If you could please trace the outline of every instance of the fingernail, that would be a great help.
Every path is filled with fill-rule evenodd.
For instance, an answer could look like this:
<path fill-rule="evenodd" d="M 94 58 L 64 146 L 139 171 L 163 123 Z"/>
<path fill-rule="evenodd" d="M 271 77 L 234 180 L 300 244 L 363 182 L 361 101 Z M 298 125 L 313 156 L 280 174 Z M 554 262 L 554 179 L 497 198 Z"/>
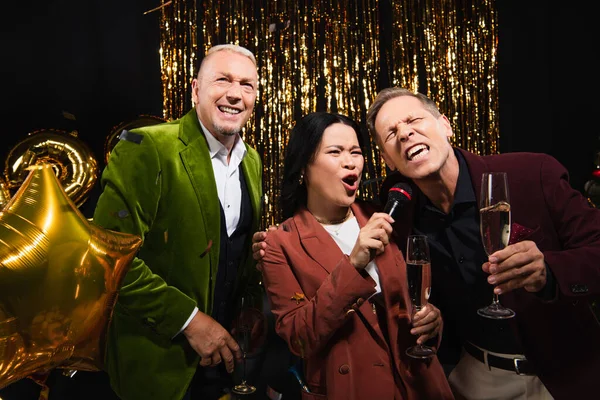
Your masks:
<path fill-rule="evenodd" d="M 488 279 L 488 283 L 493 284 L 495 284 L 496 280 L 497 279 L 493 276 L 489 276 Z"/>
<path fill-rule="evenodd" d="M 502 290 L 498 287 L 494 289 L 494 293 L 499 295 L 500 294 L 502 293 Z"/>
<path fill-rule="evenodd" d="M 497 269 L 497 267 L 493 266 L 492 265 L 489 269 L 491 274 L 496 273 Z"/>
<path fill-rule="evenodd" d="M 489 257 L 488 261 L 491 263 L 496 263 L 498 261 L 497 257 L 493 256 Z"/>

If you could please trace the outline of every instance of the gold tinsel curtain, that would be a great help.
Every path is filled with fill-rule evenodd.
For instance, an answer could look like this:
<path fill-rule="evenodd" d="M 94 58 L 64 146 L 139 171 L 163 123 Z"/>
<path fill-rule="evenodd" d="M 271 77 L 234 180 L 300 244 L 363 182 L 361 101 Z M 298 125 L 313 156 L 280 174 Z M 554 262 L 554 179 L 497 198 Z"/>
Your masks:
<path fill-rule="evenodd" d="M 298 118 L 312 111 L 329 111 L 343 113 L 363 123 L 367 110 L 378 90 L 386 86 L 397 85 L 424 92 L 432 97 L 453 123 L 458 146 L 483 154 L 497 152 L 496 28 L 495 12 L 489 0 L 480 0 L 470 3 L 429 0 L 380 1 L 376 0 L 195 0 L 163 1 L 161 24 L 161 59 L 165 119 L 179 118 L 191 107 L 190 86 L 198 60 L 211 45 L 233 43 L 247 47 L 256 54 L 259 70 L 259 91 L 254 118 L 244 132 L 244 139 L 262 153 L 264 168 L 264 226 L 280 222 L 278 198 L 283 158 L 289 133 Z M 361 188 L 361 197 L 376 198 L 378 182 L 386 173 L 384 163 L 365 130 L 367 141 L 365 185 Z"/>
<path fill-rule="evenodd" d="M 451 121 L 455 134 L 453 142 L 456 146 L 481 154 L 492 154 L 498 152 L 498 99 L 496 54 L 497 46 L 497 24 L 495 7 L 492 0 L 459 0 L 455 1 L 439 0 L 400 0 L 392 2 L 392 44 L 391 48 L 392 72 L 391 83 L 395 86 L 401 86 L 424 93 L 437 103 L 441 110 Z"/>
<path fill-rule="evenodd" d="M 197 59 L 197 38 L 196 11 L 195 0 L 162 0 L 161 11 L 160 42 L 160 58 L 163 99 L 163 117 L 168 120 L 177 119 L 184 115 L 191 106 L 191 82 L 194 76 Z"/>

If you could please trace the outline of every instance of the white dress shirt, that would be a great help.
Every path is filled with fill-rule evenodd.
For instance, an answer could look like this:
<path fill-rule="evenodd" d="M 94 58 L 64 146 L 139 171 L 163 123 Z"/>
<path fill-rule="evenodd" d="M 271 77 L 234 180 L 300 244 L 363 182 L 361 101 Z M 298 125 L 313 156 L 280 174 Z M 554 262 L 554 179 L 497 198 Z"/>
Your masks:
<path fill-rule="evenodd" d="M 231 236 L 235 231 L 240 220 L 241 204 L 241 197 L 242 195 L 239 177 L 240 169 L 240 165 L 247 152 L 246 148 L 239 134 L 236 135 L 236 140 L 231 152 L 231 156 L 229 162 L 227 160 L 228 152 L 227 148 L 212 135 L 199 120 L 202 129 L 206 138 L 209 149 L 218 195 L 225 217 L 226 223 L 227 235 Z M 190 316 L 183 326 L 178 334 L 186 328 L 199 310 L 196 306 Z"/>
<path fill-rule="evenodd" d="M 240 169 L 240 165 L 247 152 L 246 148 L 239 134 L 236 135 L 236 140 L 231 152 L 230 160 L 227 163 L 228 152 L 227 148 L 214 137 L 200 122 L 200 123 L 208 144 L 219 199 L 225 215 L 227 231 L 228 236 L 231 236 L 236 229 L 240 219 L 241 199 L 241 190 L 239 177 Z"/>

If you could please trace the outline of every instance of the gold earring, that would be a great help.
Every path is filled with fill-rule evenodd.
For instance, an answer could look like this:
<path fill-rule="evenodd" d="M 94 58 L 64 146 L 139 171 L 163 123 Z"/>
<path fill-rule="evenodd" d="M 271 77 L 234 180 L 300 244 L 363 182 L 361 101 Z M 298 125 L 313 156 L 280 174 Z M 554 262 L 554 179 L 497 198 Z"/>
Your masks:
<path fill-rule="evenodd" d="M 299 185 L 301 185 L 305 182 L 303 181 L 304 175 L 302 174 L 300 174 L 299 181 L 298 180 Z"/>

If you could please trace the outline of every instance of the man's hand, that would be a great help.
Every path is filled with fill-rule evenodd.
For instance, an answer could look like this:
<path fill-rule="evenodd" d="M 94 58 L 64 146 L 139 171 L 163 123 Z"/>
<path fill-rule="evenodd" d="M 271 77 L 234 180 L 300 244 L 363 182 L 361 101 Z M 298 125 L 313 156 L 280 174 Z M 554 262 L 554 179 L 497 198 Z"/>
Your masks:
<path fill-rule="evenodd" d="M 265 240 L 269 231 L 273 231 L 278 228 L 272 224 L 266 231 L 261 231 L 255 232 L 252 238 L 252 247 L 253 257 L 256 261 L 260 262 L 265 254 L 265 250 L 267 247 Z"/>
<path fill-rule="evenodd" d="M 494 253 L 489 257 L 489 261 L 483 264 L 482 270 L 491 275 L 487 278 L 489 283 L 497 286 L 493 289 L 495 294 L 499 294 L 506 293 L 519 288 L 523 288 L 529 292 L 538 292 L 544 288 L 546 284 L 546 268 L 543 255 L 536 245 L 533 241 L 523 241 L 508 246 L 505 248 Z"/>
<path fill-rule="evenodd" d="M 421 310 L 414 314 L 412 321 L 413 328 L 411 329 L 410 333 L 414 335 L 418 335 L 417 344 L 423 344 L 428 340 L 439 335 L 442 325 L 441 311 L 431 304 L 426 304 Z"/>
<path fill-rule="evenodd" d="M 205 367 L 213 367 L 224 361 L 227 371 L 232 374 L 234 368 L 234 357 L 238 362 L 242 360 L 243 355 L 237 343 L 227 331 L 216 321 L 208 315 L 198 311 L 192 320 L 183 332 L 191 346 L 201 356 L 200 366 Z"/>

